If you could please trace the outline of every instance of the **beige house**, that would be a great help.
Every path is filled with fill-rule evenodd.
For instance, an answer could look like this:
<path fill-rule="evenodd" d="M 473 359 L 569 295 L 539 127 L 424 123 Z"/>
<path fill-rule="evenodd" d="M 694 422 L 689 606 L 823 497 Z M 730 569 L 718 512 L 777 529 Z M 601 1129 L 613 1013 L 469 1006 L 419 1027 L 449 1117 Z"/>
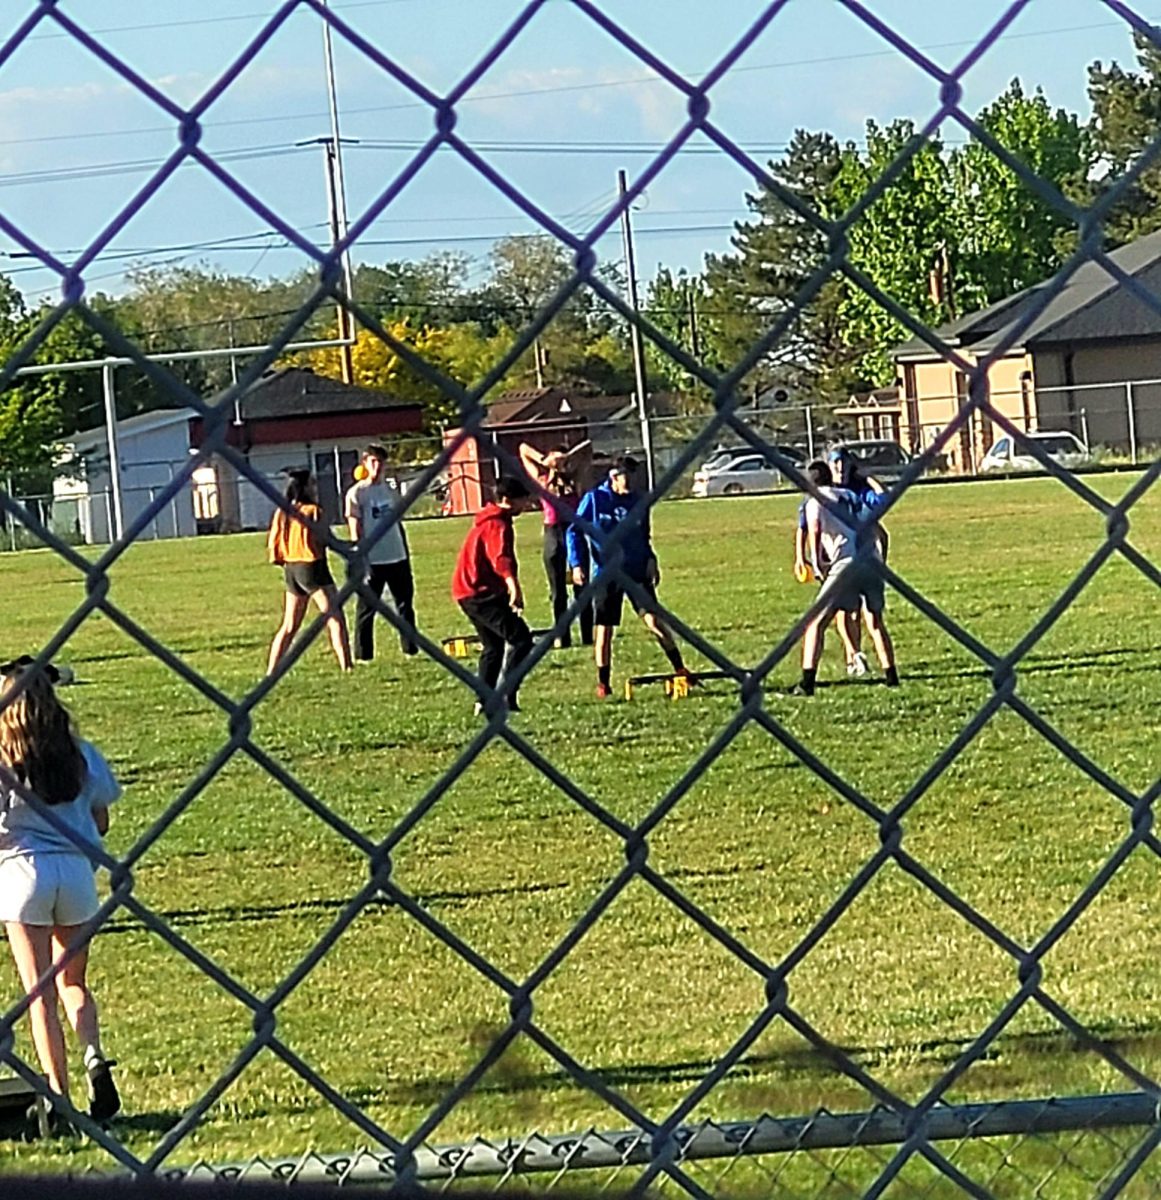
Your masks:
<path fill-rule="evenodd" d="M 1105 446 L 1136 454 L 1141 447 L 1161 445 L 1161 246 L 1161 233 L 1152 234 L 1110 253 L 1109 260 L 1158 299 L 1154 309 L 1095 262 L 1081 266 L 1017 336 L 1013 332 L 1041 302 L 1047 285 L 1039 285 L 938 329 L 937 335 L 973 366 L 1006 345 L 987 373 L 992 406 L 1022 430 L 1070 430 L 1092 446 Z M 914 450 L 928 446 L 968 399 L 968 377 L 917 338 L 896 349 L 900 440 Z M 946 450 L 954 470 L 971 472 L 997 436 L 992 419 L 978 414 Z"/>

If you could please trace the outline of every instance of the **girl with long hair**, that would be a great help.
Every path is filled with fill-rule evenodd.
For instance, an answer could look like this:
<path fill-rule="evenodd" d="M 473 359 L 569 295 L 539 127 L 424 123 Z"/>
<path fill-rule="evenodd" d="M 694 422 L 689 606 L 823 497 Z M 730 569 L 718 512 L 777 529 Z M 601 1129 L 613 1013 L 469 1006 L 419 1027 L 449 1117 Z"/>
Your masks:
<path fill-rule="evenodd" d="M 271 562 L 283 567 L 286 593 L 283 619 L 270 648 L 267 674 L 272 674 L 289 647 L 302 622 L 308 601 L 312 601 L 326 617 L 326 626 L 331 645 L 341 670 L 351 670 L 351 654 L 346 623 L 337 598 L 337 590 L 326 560 L 326 550 L 312 529 L 279 507 L 273 516 L 268 535 L 268 554 Z M 298 513 L 317 524 L 324 521 L 313 476 L 308 469 L 289 470 L 285 498 Z"/>
<path fill-rule="evenodd" d="M 31 671 L 33 660 L 26 656 L 0 667 L 0 913 L 22 985 L 31 995 L 39 979 L 63 960 L 99 907 L 93 863 L 78 844 L 39 811 L 29 795 L 51 810 L 58 823 L 95 846 L 108 829 L 108 808 L 122 793 L 103 755 L 90 743 L 79 738 L 68 711 L 61 705 L 53 686 L 60 675 L 50 666 Z M 62 963 L 52 985 L 33 998 L 28 1009 L 35 1050 L 52 1092 L 69 1097 L 68 1058 L 57 1006 L 59 1001 L 81 1046 L 88 1080 L 89 1112 L 96 1121 L 106 1122 L 121 1108 L 119 1095 L 101 1045 L 97 1006 L 86 980 L 89 947 L 86 941 Z"/>

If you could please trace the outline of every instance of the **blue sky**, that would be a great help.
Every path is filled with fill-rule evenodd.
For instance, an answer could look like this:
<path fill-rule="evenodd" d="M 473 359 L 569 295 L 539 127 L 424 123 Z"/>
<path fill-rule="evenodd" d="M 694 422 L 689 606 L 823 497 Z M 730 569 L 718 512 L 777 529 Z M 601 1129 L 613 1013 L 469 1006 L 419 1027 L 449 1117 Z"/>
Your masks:
<path fill-rule="evenodd" d="M 550 0 L 460 104 L 458 130 L 500 172 L 566 226 L 580 231 L 612 202 L 618 166 L 636 175 L 683 121 L 681 95 L 568 0 Z M 0 64 L 0 212 L 41 245 L 66 257 L 87 246 L 177 144 L 173 120 L 49 20 Z M 711 94 L 714 121 L 764 162 L 801 126 L 859 139 L 867 119 L 928 118 L 937 106 L 938 85 L 837 0 L 791 0 Z M 203 145 L 289 223 L 321 243 L 326 238 L 322 151 L 296 143 L 328 133 L 319 19 L 306 10 L 295 14 L 209 111 Z M 288 273 L 306 260 L 264 229 L 264 222 L 199 166 L 187 164 L 133 219 L 86 274 L 91 289 L 119 291 L 129 262 L 201 264 L 263 276 Z M 192 104 L 228 66 L 276 8 L 274 0 L 203 0 L 196 6 L 167 0 L 61 0 L 59 8 L 178 104 Z M 1042 85 L 1053 103 L 1087 114 L 1086 68 L 1094 59 L 1132 61 L 1129 28 L 1103 0 L 1029 0 L 1002 41 L 966 76 L 964 108 L 975 113 L 1018 75 L 1029 89 Z M 472 254 L 481 279 L 491 239 L 536 228 L 508 199 L 454 154 L 443 151 L 423 169 L 368 231 L 355 257 L 367 261 L 418 257 L 445 247 Z M 332 0 L 332 7 L 380 50 L 439 94 L 453 87 L 525 7 L 514 0 Z M 723 251 L 750 182 L 741 169 L 700 142 L 655 179 L 635 216 L 641 274 L 649 277 L 659 263 L 697 269 L 707 251 Z M 352 219 L 388 185 L 434 128 L 431 109 L 340 38 L 336 55 L 343 135 L 361 141 L 345 152 Z M 698 79 L 734 44 L 765 6 L 751 0 L 596 0 L 602 10 L 682 74 Z M 868 0 L 874 13 L 943 66 L 954 65 L 1009 6 L 1007 0 Z M 54 276 L 14 252 L 16 245 L 0 232 L 0 265 L 32 299 L 57 294 Z M 7 0 L 0 33 L 6 39 L 35 7 L 31 0 Z M 1161 22 L 1161 0 L 1132 0 L 1140 16 Z M 618 259 L 621 243 L 611 236 L 599 247 L 603 257 Z"/>

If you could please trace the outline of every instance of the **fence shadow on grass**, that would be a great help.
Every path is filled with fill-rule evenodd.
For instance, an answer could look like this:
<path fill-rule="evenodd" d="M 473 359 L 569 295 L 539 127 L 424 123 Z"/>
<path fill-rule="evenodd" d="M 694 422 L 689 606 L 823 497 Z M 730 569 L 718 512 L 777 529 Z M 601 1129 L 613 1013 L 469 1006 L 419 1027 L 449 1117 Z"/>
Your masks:
<path fill-rule="evenodd" d="M 542 1070 L 529 1063 L 517 1041 L 475 1088 L 476 1094 L 492 1096 L 555 1093 L 574 1090 L 582 1085 L 564 1070 Z M 834 1081 L 834 1066 L 831 1058 L 811 1046 L 789 1045 L 776 1051 L 742 1057 L 729 1074 L 732 1081 L 763 1080 L 776 1070 L 783 1082 L 795 1077 Z M 694 1084 L 703 1080 L 718 1062 L 707 1057 L 590 1069 L 592 1076 L 611 1088 Z M 837 1049 L 867 1070 L 900 1057 L 919 1058 L 940 1071 L 958 1060 L 972 1043 L 972 1038 L 935 1040 L 911 1044 L 898 1043 L 873 1046 L 836 1045 Z M 1059 1058 L 1091 1053 L 1087 1046 L 1059 1030 L 1025 1033 L 997 1040 L 980 1061 Z M 435 1078 L 390 1081 L 380 1089 L 353 1090 L 349 1095 L 360 1103 L 396 1102 L 432 1105 L 460 1082 L 459 1077 L 441 1076 Z M 1092 1032 L 1124 1057 L 1146 1054 L 1161 1057 L 1161 1025 L 1142 1025 Z M 468 1033 L 467 1044 L 481 1053 L 502 1030 L 481 1025 Z"/>

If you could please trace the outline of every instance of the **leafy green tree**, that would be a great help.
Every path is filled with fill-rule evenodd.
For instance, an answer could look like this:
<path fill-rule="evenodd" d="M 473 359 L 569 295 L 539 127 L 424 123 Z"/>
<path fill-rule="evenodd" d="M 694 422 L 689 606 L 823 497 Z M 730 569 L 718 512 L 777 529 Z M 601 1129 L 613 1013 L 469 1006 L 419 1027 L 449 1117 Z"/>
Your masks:
<path fill-rule="evenodd" d="M 354 294 L 360 304 L 365 305 L 381 319 L 391 321 L 404 320 L 435 325 L 453 324 L 475 316 L 475 305 L 467 287 L 471 264 L 471 258 L 463 253 L 446 251 L 436 253 L 418 261 L 390 261 L 381 265 L 359 264 L 354 271 Z"/>
<path fill-rule="evenodd" d="M 883 292 L 927 324 L 938 325 L 951 317 L 954 287 L 941 287 L 936 280 L 955 271 L 954 191 L 950 168 L 938 139 L 928 139 L 908 157 L 888 187 L 863 212 L 849 230 L 849 261 Z M 844 148 L 829 198 L 830 213 L 836 217 L 854 207 L 913 144 L 917 134 L 913 121 L 898 120 L 883 128 L 872 121 L 867 123 L 865 152 L 851 142 Z M 878 300 L 854 284 L 846 283 L 837 309 L 846 344 L 860 351 L 859 372 L 877 387 L 892 382 L 895 373 L 889 350 L 908 336 L 906 329 Z"/>
<path fill-rule="evenodd" d="M 17 377 L 0 394 L 0 477 L 25 491 L 44 491 L 50 486 L 57 443 L 69 433 L 101 423 L 102 385 L 99 370 L 56 372 Z M 75 311 L 56 324 L 36 352 L 33 363 L 72 362 L 104 358 L 108 352 L 97 335 Z M 7 362 L 32 336 L 52 311 L 48 303 L 30 310 L 10 280 L 0 276 L 0 363 Z M 107 305 L 107 299 L 97 296 L 93 306 Z"/>
<path fill-rule="evenodd" d="M 648 321 L 694 358 L 699 358 L 702 350 L 698 311 L 705 308 L 707 295 L 704 280 L 699 276 L 692 277 L 683 269 L 675 274 L 667 267 L 661 264 L 647 288 L 643 314 Z M 646 336 L 644 340 L 647 376 L 649 388 L 695 392 L 695 379 L 664 350 Z"/>
<path fill-rule="evenodd" d="M 1063 262 L 1062 248 L 1076 228 L 1065 215 L 1046 200 L 986 145 L 976 140 L 951 155 L 954 208 L 952 231 L 955 274 L 960 293 L 948 296 L 948 306 L 953 315 L 982 307 L 1051 276 Z M 1029 97 L 1015 79 L 1006 92 L 979 114 L 978 123 L 1022 164 L 1066 196 L 1078 196 L 1089 171 L 1088 137 L 1077 116 L 1062 109 L 1053 110 L 1041 90 Z"/>

